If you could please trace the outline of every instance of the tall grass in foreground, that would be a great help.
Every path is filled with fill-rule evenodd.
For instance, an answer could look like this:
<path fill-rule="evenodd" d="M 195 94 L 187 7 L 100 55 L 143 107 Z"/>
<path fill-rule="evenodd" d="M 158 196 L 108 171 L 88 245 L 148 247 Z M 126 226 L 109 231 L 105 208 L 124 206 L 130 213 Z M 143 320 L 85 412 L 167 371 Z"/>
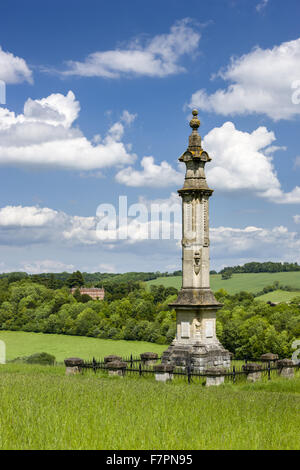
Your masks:
<path fill-rule="evenodd" d="M 107 378 L 102 374 L 87 373 L 81 376 L 65 377 L 63 367 L 48 367 L 21 365 L 0 366 L 0 449 L 147 449 L 154 450 L 171 449 L 178 450 L 201 449 L 299 449 L 300 405 L 300 376 L 292 380 L 277 379 L 269 383 L 230 385 L 207 389 L 198 384 L 161 384 L 144 378 Z"/>

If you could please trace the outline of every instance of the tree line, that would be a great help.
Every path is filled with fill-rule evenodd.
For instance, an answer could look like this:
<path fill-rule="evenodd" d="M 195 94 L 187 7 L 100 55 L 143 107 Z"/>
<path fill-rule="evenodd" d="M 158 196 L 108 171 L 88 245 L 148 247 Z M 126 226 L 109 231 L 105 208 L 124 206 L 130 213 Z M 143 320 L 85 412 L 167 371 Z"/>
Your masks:
<path fill-rule="evenodd" d="M 231 275 L 235 273 L 268 273 L 289 272 L 293 272 L 300 271 L 300 266 L 297 262 L 293 263 L 283 262 L 285 263 L 279 262 L 273 262 L 269 261 L 267 262 L 250 262 L 245 264 L 241 266 L 239 265 L 231 267 L 226 267 L 219 271 L 219 274 L 222 274 L 222 278 L 225 274 L 225 277 Z M 217 273 L 214 271 L 210 273 Z"/>
<path fill-rule="evenodd" d="M 58 289 L 64 286 L 71 287 L 84 285 L 86 287 L 102 286 L 103 283 L 108 282 L 112 282 L 117 283 L 121 282 L 138 281 L 144 282 L 155 279 L 159 277 L 167 277 L 181 274 L 181 271 L 176 271 L 172 273 L 156 271 L 157 272 L 130 272 L 118 274 L 116 273 L 102 273 L 98 272 L 94 273 L 89 273 L 77 271 L 71 274 L 67 272 L 55 273 L 29 274 L 25 272 L 0 273 L 0 279 L 7 279 L 9 283 L 18 281 L 23 279 L 27 279 L 44 285 L 50 288 Z"/>
<path fill-rule="evenodd" d="M 106 285 L 107 293 L 104 301 L 93 300 L 84 295 L 80 295 L 79 289 L 72 295 L 69 288 L 65 286 L 59 289 L 52 289 L 25 278 L 18 281 L 10 283 L 5 279 L 0 279 L 0 329 L 87 336 L 108 339 L 140 340 L 164 344 L 170 343 L 175 334 L 175 311 L 168 309 L 168 303 L 174 300 L 177 291 L 173 288 L 165 288 L 161 286 L 153 286 L 150 291 L 138 283 L 125 283 Z"/>
<path fill-rule="evenodd" d="M 81 286 L 90 287 L 101 287 L 105 283 L 116 283 L 133 281 L 138 282 L 145 282 L 156 279 L 160 277 L 182 276 L 182 270 L 177 270 L 173 272 L 139 272 L 115 273 L 89 273 L 77 271 L 71 274 L 67 272 L 55 273 L 31 274 L 23 272 L 0 273 L 0 279 L 7 279 L 9 283 L 18 281 L 23 279 L 27 279 L 37 283 L 42 284 L 51 289 L 58 289 L 64 286 L 71 287 Z M 219 271 L 211 270 L 209 274 L 221 274 L 223 279 L 229 279 L 235 273 L 258 273 L 267 272 L 271 273 L 280 272 L 291 272 L 300 271 L 300 266 L 297 262 L 293 263 L 269 262 L 253 262 L 247 263 L 241 266 L 226 267 Z"/>
<path fill-rule="evenodd" d="M 168 305 L 176 300 L 177 292 L 174 287 L 152 286 L 148 290 L 144 283 L 135 281 L 105 284 L 106 293 L 105 300 L 92 300 L 87 296 L 81 296 L 79 289 L 72 296 L 67 285 L 55 290 L 26 277 L 10 283 L 7 277 L 0 279 L 0 329 L 87 336 L 108 339 L 140 340 L 169 345 L 174 338 L 176 329 L 176 313 Z M 291 343 L 300 336 L 300 295 L 289 304 L 280 304 L 274 307 L 256 299 L 253 294 L 244 292 L 234 295 L 230 295 L 222 289 L 216 293 L 216 297 L 224 306 L 217 313 L 217 334 L 222 344 L 234 354 L 236 358 L 256 358 L 267 352 L 274 352 L 283 357 L 291 357 Z"/>

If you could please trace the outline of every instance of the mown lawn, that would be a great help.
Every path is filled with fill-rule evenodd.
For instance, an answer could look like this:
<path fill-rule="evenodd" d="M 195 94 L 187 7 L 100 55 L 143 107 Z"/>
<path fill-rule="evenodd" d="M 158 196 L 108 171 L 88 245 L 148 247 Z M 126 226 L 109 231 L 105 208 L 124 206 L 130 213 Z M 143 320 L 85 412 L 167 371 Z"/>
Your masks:
<path fill-rule="evenodd" d="M 8 331 L 0 331 L 0 339 L 6 343 L 6 354 L 7 360 L 11 360 L 17 357 L 26 356 L 39 352 L 46 352 L 55 356 L 57 361 L 61 362 L 68 357 L 80 357 L 84 359 L 102 358 L 106 355 L 113 354 L 119 355 L 123 357 L 133 354 L 134 356 L 147 351 L 162 353 L 167 347 L 167 345 L 160 345 L 151 343 L 136 341 L 108 340 L 93 338 L 62 335 Z"/>
<path fill-rule="evenodd" d="M 285 272 L 281 273 L 262 273 L 240 274 L 233 274 L 231 279 L 226 280 L 222 280 L 221 275 L 211 275 L 210 277 L 211 287 L 214 292 L 222 288 L 224 288 L 230 295 L 241 291 L 253 292 L 254 293 L 261 291 L 266 285 L 271 285 L 276 281 L 283 285 L 287 285 L 296 288 L 300 288 L 300 272 Z M 166 287 L 174 287 L 178 289 L 181 289 L 182 277 L 180 276 L 173 276 L 169 277 L 162 277 L 147 282 L 147 285 L 158 285 L 162 284 Z"/>
<path fill-rule="evenodd" d="M 107 378 L 101 375 L 64 376 L 64 367 L 35 366 L 12 364 L 0 366 L 0 449 L 83 449 L 136 450 L 143 449 L 158 450 L 223 449 L 299 449 L 300 406 L 300 379 L 276 379 L 268 383 L 229 385 L 207 389 L 198 384 L 162 384 L 149 379 L 121 378 Z"/>

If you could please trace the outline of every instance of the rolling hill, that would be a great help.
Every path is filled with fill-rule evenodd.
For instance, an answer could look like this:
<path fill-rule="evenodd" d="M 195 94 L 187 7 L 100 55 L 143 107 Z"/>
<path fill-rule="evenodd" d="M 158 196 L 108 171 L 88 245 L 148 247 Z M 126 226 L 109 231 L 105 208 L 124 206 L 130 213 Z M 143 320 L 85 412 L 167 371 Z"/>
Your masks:
<path fill-rule="evenodd" d="M 278 273 L 269 273 L 233 274 L 231 278 L 227 280 L 223 280 L 220 274 L 210 276 L 211 282 L 211 287 L 214 292 L 222 288 L 226 290 L 230 295 L 242 291 L 256 293 L 260 291 L 266 286 L 271 285 L 277 280 L 282 285 L 286 285 L 300 290 L 300 272 L 280 272 Z M 181 276 L 171 276 L 169 277 L 161 277 L 147 282 L 147 286 L 156 285 L 163 285 L 166 287 L 173 287 L 180 289 L 182 280 Z"/>
<path fill-rule="evenodd" d="M 91 360 L 94 356 L 97 360 L 107 355 L 114 354 L 124 357 L 132 355 L 137 356 L 141 353 L 149 351 L 160 354 L 168 347 L 165 345 L 161 345 L 139 341 L 112 340 L 87 337 L 37 333 L 17 331 L 0 331 L 0 340 L 4 341 L 6 345 L 6 357 L 8 361 L 18 357 L 27 356 L 41 352 L 46 352 L 55 356 L 58 362 L 62 362 L 65 358 L 74 356 Z"/>

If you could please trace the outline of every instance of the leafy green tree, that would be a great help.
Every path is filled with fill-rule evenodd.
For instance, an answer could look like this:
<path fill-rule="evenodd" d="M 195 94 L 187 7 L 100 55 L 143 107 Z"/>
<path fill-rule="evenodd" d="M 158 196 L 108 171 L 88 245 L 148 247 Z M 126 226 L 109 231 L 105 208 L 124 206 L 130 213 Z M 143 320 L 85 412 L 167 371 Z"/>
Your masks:
<path fill-rule="evenodd" d="M 222 280 L 227 280 L 231 278 L 232 276 L 232 271 L 228 270 L 222 273 Z"/>
<path fill-rule="evenodd" d="M 76 287 L 80 287 L 84 285 L 84 279 L 82 273 L 79 271 L 75 271 L 77 272 L 73 272 L 69 277 L 66 282 L 66 285 L 70 288 Z"/>
<path fill-rule="evenodd" d="M 290 343 L 289 338 L 287 331 L 282 331 L 278 333 L 273 325 L 270 325 L 265 333 L 265 344 L 264 351 L 270 351 L 275 354 L 277 354 L 282 357 L 290 357 L 291 353 Z"/>
<path fill-rule="evenodd" d="M 136 320 L 147 320 L 152 321 L 154 320 L 155 312 L 156 311 L 154 303 L 148 300 L 141 299 L 137 299 L 134 303 L 133 301 L 132 310 L 132 314 Z"/>
<path fill-rule="evenodd" d="M 241 345 L 236 349 L 236 357 L 240 357 L 259 358 L 266 350 L 266 333 L 269 327 L 267 320 L 262 318 L 258 316 L 255 316 L 248 319 L 242 323 L 239 330 L 240 340 Z"/>
<path fill-rule="evenodd" d="M 6 278 L 0 280 L 0 305 L 5 301 L 7 301 L 9 297 L 9 284 L 8 279 L 4 279 Z"/>
<path fill-rule="evenodd" d="M 136 321 L 133 319 L 128 319 L 128 320 L 126 323 L 124 331 L 124 339 L 127 340 L 135 340 L 136 338 L 136 331 L 135 333 Z"/>
<path fill-rule="evenodd" d="M 99 319 L 100 321 L 98 314 L 92 308 L 88 307 L 87 307 L 79 314 L 74 323 L 74 325 L 76 329 L 76 334 L 81 335 L 91 336 L 91 331 L 99 325 Z"/>

